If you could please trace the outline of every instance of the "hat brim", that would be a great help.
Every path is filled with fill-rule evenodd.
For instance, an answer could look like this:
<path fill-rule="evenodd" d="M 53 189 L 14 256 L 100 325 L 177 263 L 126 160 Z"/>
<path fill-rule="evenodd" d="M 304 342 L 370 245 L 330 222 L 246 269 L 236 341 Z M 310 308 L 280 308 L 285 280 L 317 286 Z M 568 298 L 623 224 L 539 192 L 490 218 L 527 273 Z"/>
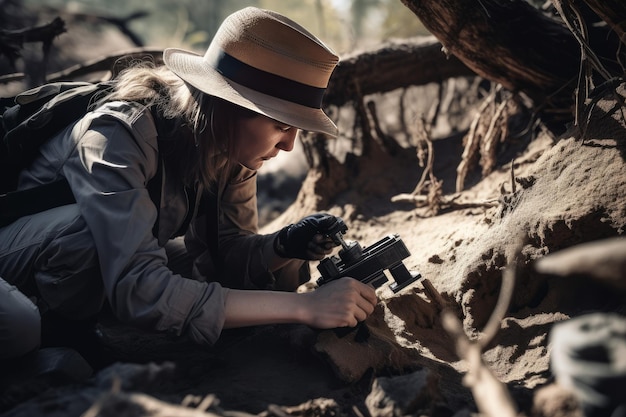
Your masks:
<path fill-rule="evenodd" d="M 338 134 L 338 129 L 334 122 L 320 109 L 312 108 L 268 95 L 254 90 L 232 81 L 226 78 L 207 63 L 202 56 L 189 51 L 175 48 L 169 48 L 164 51 L 163 59 L 167 67 L 182 79 L 206 94 L 212 95 L 294 127 L 304 130 L 327 134 L 335 138 Z"/>

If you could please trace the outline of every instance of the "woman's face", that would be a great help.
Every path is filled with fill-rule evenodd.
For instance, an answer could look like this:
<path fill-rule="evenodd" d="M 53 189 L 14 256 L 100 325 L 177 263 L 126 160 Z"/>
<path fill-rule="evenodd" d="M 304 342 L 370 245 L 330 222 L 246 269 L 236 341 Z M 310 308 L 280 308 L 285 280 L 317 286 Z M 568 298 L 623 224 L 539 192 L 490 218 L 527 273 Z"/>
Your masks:
<path fill-rule="evenodd" d="M 293 149 L 298 129 L 262 115 L 258 115 L 250 118 L 243 118 L 238 121 L 235 130 L 234 142 L 235 152 L 235 156 L 238 162 L 249 169 L 256 170 L 260 168 L 264 162 L 276 156 L 281 150 L 289 152 Z"/>

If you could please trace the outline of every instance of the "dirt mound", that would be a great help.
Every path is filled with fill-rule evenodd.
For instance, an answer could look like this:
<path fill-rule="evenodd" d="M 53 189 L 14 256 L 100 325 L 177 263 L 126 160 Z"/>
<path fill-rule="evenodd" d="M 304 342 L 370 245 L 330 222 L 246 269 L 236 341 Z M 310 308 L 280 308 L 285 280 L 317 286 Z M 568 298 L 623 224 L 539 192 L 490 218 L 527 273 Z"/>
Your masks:
<path fill-rule="evenodd" d="M 506 183 L 512 167 L 505 166 L 465 193 L 469 196 L 500 199 L 501 206 L 479 214 L 475 209 L 446 213 L 435 219 L 413 219 L 418 215 L 397 212 L 378 220 L 390 231 L 399 231 L 414 255 L 409 262 L 441 291 L 445 304 L 453 303 L 468 335 L 477 339 L 493 311 L 499 294 L 503 269 L 514 260 L 516 247 L 522 244 L 521 257 L 518 261 L 517 281 L 510 308 L 498 334 L 484 353 L 485 360 L 496 377 L 513 389 L 522 408 L 529 407 L 534 389 L 550 381 L 548 335 L 553 323 L 587 312 L 624 310 L 625 294 L 580 274 L 564 277 L 538 273 L 533 267 L 535 260 L 575 245 L 623 235 L 626 218 L 626 177 L 625 173 L 626 125 L 614 99 L 600 101 L 591 116 L 584 140 L 576 133 L 569 133 L 552 145 L 549 137 L 539 141 L 514 162 L 515 183 L 507 183 L 509 192 L 488 196 L 481 193 L 484 187 L 496 190 Z M 319 340 L 317 347 L 327 352 L 344 379 L 354 378 L 355 363 L 359 369 L 392 369 L 399 373 L 416 365 L 429 366 L 415 357 L 429 358 L 449 364 L 460 372 L 466 371 L 466 365 L 458 361 L 451 341 L 437 319 L 443 305 L 417 284 L 412 291 L 395 297 L 388 290 L 382 303 L 388 311 L 383 316 L 374 314 L 367 322 L 372 340 L 359 343 L 352 340 Z M 366 226 L 356 226 L 363 239 L 372 240 L 376 237 L 365 232 Z M 456 386 L 457 380 L 438 380 L 444 393 L 449 382 Z M 433 374 L 441 371 L 429 365 Z M 401 351 L 408 348 L 411 354 Z"/>

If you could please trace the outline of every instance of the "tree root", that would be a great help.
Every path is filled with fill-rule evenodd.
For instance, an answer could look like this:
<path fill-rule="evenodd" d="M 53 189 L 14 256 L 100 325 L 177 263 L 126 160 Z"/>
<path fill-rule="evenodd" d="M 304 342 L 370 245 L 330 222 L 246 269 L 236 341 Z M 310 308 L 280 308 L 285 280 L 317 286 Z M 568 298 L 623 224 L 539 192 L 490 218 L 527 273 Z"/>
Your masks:
<path fill-rule="evenodd" d="M 464 151 L 457 169 L 456 192 L 462 192 L 465 186 L 465 179 L 480 154 L 479 164 L 482 168 L 482 175 L 486 176 L 492 172 L 496 164 L 496 158 L 497 144 L 504 141 L 508 135 L 508 120 L 515 112 L 516 104 L 513 96 L 504 91 L 501 85 L 497 85 L 492 93 L 487 96 L 479 108 L 467 134 L 464 139 Z"/>
<path fill-rule="evenodd" d="M 438 203 L 438 210 L 460 210 L 474 208 L 487 208 L 498 207 L 500 204 L 499 200 L 473 201 L 459 202 L 455 201 L 462 195 L 458 194 L 455 194 L 451 196 L 441 196 Z M 414 204 L 418 207 L 430 206 L 429 196 L 423 195 L 415 195 L 406 193 L 404 194 L 399 194 L 391 198 L 391 202 L 409 202 Z"/>

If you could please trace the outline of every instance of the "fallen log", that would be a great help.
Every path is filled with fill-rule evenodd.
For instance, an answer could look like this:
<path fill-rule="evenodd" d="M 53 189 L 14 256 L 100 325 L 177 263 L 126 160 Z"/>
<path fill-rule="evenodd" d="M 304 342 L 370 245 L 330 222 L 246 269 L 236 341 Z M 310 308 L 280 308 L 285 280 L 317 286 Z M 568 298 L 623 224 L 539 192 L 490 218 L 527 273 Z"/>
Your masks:
<path fill-rule="evenodd" d="M 336 68 L 331 78 L 324 100 L 325 105 L 331 105 L 340 106 L 369 94 L 390 92 L 396 89 L 444 81 L 449 78 L 465 76 L 475 76 L 476 74 L 456 57 L 447 55 L 443 52 L 441 43 L 434 36 L 411 38 L 388 42 L 373 50 L 358 52 L 341 58 L 340 64 Z"/>
<path fill-rule="evenodd" d="M 580 64 L 580 47 L 567 28 L 557 19 L 550 18 L 524 1 L 484 0 L 478 3 L 459 0 L 401 0 L 441 42 L 448 52 L 457 57 L 480 76 L 498 83 L 512 92 L 523 92 L 533 100 L 536 107 L 542 107 L 546 113 L 554 113 L 555 117 L 561 116 L 565 119 L 571 119 L 573 102 L 572 92 L 575 86 Z"/>
<path fill-rule="evenodd" d="M 550 14 L 526 1 L 494 0 L 482 0 L 478 2 L 468 2 L 461 0 L 401 0 L 409 9 L 414 12 L 427 29 L 441 42 L 449 53 L 457 57 L 480 76 L 500 84 L 506 89 L 515 93 L 522 92 L 533 100 L 535 110 L 544 116 L 546 124 L 563 124 L 571 120 L 574 113 L 581 110 L 575 106 L 575 101 L 581 99 L 581 77 L 587 80 L 589 85 L 598 84 L 614 76 L 622 76 L 624 55 L 619 43 L 624 41 L 625 24 L 623 18 L 626 8 L 623 3 L 616 0 L 606 2 L 597 0 L 551 0 L 556 13 Z M 593 72 L 581 69 L 581 60 L 594 58 Z M 565 15 L 571 12 L 576 14 L 576 21 Z M 582 100 L 586 99 L 586 90 Z"/>

